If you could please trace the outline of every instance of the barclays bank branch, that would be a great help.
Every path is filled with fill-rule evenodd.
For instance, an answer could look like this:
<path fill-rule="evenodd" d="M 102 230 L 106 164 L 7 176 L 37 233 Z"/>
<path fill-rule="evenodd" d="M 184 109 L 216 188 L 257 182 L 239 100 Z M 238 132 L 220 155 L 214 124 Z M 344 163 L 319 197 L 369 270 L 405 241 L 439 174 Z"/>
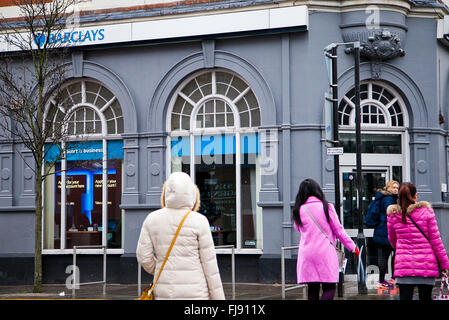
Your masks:
<path fill-rule="evenodd" d="M 141 226 L 147 214 L 160 208 L 162 184 L 171 172 L 184 171 L 192 177 L 202 193 L 200 212 L 208 217 L 216 246 L 234 245 L 236 249 L 236 281 L 280 283 L 280 247 L 297 245 L 300 236 L 292 227 L 291 210 L 300 181 L 310 177 L 320 182 L 329 200 L 334 201 L 334 161 L 326 152 L 323 97 L 329 86 L 323 50 L 329 44 L 360 40 L 363 46 L 360 72 L 362 121 L 364 200 L 366 206 L 375 193 L 387 180 L 412 181 L 418 186 L 419 198 L 433 203 L 445 247 L 449 248 L 449 208 L 444 191 L 448 178 L 449 56 L 445 17 L 449 11 L 444 5 L 416 5 L 411 1 L 378 1 L 379 23 L 377 27 L 365 24 L 371 13 L 366 6 L 338 1 L 328 1 L 323 6 L 309 0 L 295 6 L 291 1 L 215 1 L 203 3 L 174 5 L 162 13 L 153 8 L 116 11 L 112 13 L 82 14 L 80 28 L 52 39 L 70 45 L 69 74 L 64 84 L 62 103 L 69 108 L 60 108 L 49 100 L 47 112 L 69 119 L 68 131 L 78 136 L 90 132 L 83 141 L 72 141 L 65 158 L 58 162 L 44 182 L 43 247 L 43 284 L 65 283 L 67 266 L 72 263 L 73 245 L 107 245 L 107 283 L 137 283 L 137 264 L 135 253 Z M 34 212 L 33 174 L 24 162 L 32 155 L 22 145 L 3 141 L 1 145 L 0 224 L 0 284 L 31 284 L 33 280 Z M 344 153 L 340 158 L 341 221 L 352 238 L 357 236 L 354 177 L 355 165 L 354 74 L 353 55 L 338 51 L 339 127 Z M 89 271 L 82 282 L 101 278 L 101 249 L 79 249 L 80 268 Z M 230 281 L 230 249 L 216 249 L 223 281 Z M 368 264 L 376 264 L 376 251 L 371 249 L 373 229 L 364 228 L 368 246 Z M 296 253 L 287 259 L 287 280 L 295 282 Z M 346 272 L 347 277 L 355 276 L 356 266 L 350 259 Z M 56 151 L 48 150 L 46 161 L 51 162 Z"/>

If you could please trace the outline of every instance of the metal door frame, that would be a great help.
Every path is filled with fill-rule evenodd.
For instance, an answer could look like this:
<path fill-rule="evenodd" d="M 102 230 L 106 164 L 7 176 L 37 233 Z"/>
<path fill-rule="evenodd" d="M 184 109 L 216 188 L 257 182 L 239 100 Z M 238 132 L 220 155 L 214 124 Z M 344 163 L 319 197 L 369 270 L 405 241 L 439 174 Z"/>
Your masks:
<path fill-rule="evenodd" d="M 341 182 L 340 187 L 341 201 L 340 220 L 348 235 L 352 238 L 357 237 L 358 229 L 356 228 L 349 229 L 345 227 L 344 222 L 343 216 L 344 212 L 343 207 L 343 200 L 344 202 L 343 195 L 344 195 L 343 190 L 344 186 L 343 185 L 343 173 L 355 173 L 356 167 L 352 166 L 345 165 L 340 167 Z M 373 172 L 385 172 L 386 174 L 385 181 L 391 180 L 392 174 L 392 165 L 379 165 L 381 166 L 370 167 L 366 166 L 362 168 L 362 173 Z M 364 233 L 366 237 L 373 237 L 374 228 L 364 228 Z"/>

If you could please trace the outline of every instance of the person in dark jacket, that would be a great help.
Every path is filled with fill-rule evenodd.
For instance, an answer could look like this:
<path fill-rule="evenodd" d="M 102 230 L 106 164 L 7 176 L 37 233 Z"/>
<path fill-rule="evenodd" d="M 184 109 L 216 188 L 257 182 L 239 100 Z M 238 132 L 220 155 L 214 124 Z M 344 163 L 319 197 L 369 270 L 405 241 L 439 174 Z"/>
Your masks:
<path fill-rule="evenodd" d="M 393 278 L 388 281 L 385 280 L 385 274 L 387 273 L 388 265 L 388 259 L 391 253 L 394 252 L 390 244 L 388 239 L 387 218 L 387 214 L 386 214 L 388 206 L 393 204 L 397 204 L 398 198 L 399 182 L 392 180 L 387 182 L 383 189 L 378 189 L 374 200 L 380 200 L 379 209 L 379 223 L 375 228 L 373 236 L 373 242 L 376 244 L 378 255 L 379 277 L 378 288 L 390 288 L 394 286 L 394 280 Z M 392 272 L 393 274 L 394 260 L 394 255 L 392 258 Z"/>

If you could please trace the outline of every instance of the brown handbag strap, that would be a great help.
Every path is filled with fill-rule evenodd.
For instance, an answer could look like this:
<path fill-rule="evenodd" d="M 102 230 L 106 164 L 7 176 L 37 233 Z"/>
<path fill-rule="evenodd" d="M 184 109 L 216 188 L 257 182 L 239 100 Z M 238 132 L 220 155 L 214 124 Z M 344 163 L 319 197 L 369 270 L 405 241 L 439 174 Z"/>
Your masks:
<path fill-rule="evenodd" d="M 184 216 L 179 225 L 176 232 L 168 249 L 161 267 L 155 280 L 148 294 L 150 294 L 153 290 L 157 282 L 164 267 L 170 253 L 172 249 L 180 231 L 183 224 L 187 217 L 191 212 L 193 210 L 189 210 Z"/>

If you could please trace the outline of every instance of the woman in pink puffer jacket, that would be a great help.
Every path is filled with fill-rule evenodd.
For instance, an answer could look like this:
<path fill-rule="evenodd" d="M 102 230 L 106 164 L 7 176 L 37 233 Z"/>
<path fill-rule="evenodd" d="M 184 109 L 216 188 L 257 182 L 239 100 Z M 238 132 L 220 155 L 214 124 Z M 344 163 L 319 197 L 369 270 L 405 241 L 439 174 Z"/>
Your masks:
<path fill-rule="evenodd" d="M 406 182 L 401 185 L 399 192 L 399 205 L 390 205 L 387 209 L 387 215 L 388 237 L 390 243 L 395 250 L 394 275 L 400 290 L 400 300 L 412 300 L 414 287 L 418 285 L 419 297 L 420 300 L 431 300 L 432 289 L 435 283 L 435 277 L 439 276 L 438 261 L 442 270 L 447 274 L 449 267 L 449 260 L 440 236 L 435 216 L 430 203 L 423 201 L 417 202 L 417 193 L 416 188 L 412 183 Z M 412 221 L 411 218 L 415 222 L 430 241 L 430 243 Z"/>

